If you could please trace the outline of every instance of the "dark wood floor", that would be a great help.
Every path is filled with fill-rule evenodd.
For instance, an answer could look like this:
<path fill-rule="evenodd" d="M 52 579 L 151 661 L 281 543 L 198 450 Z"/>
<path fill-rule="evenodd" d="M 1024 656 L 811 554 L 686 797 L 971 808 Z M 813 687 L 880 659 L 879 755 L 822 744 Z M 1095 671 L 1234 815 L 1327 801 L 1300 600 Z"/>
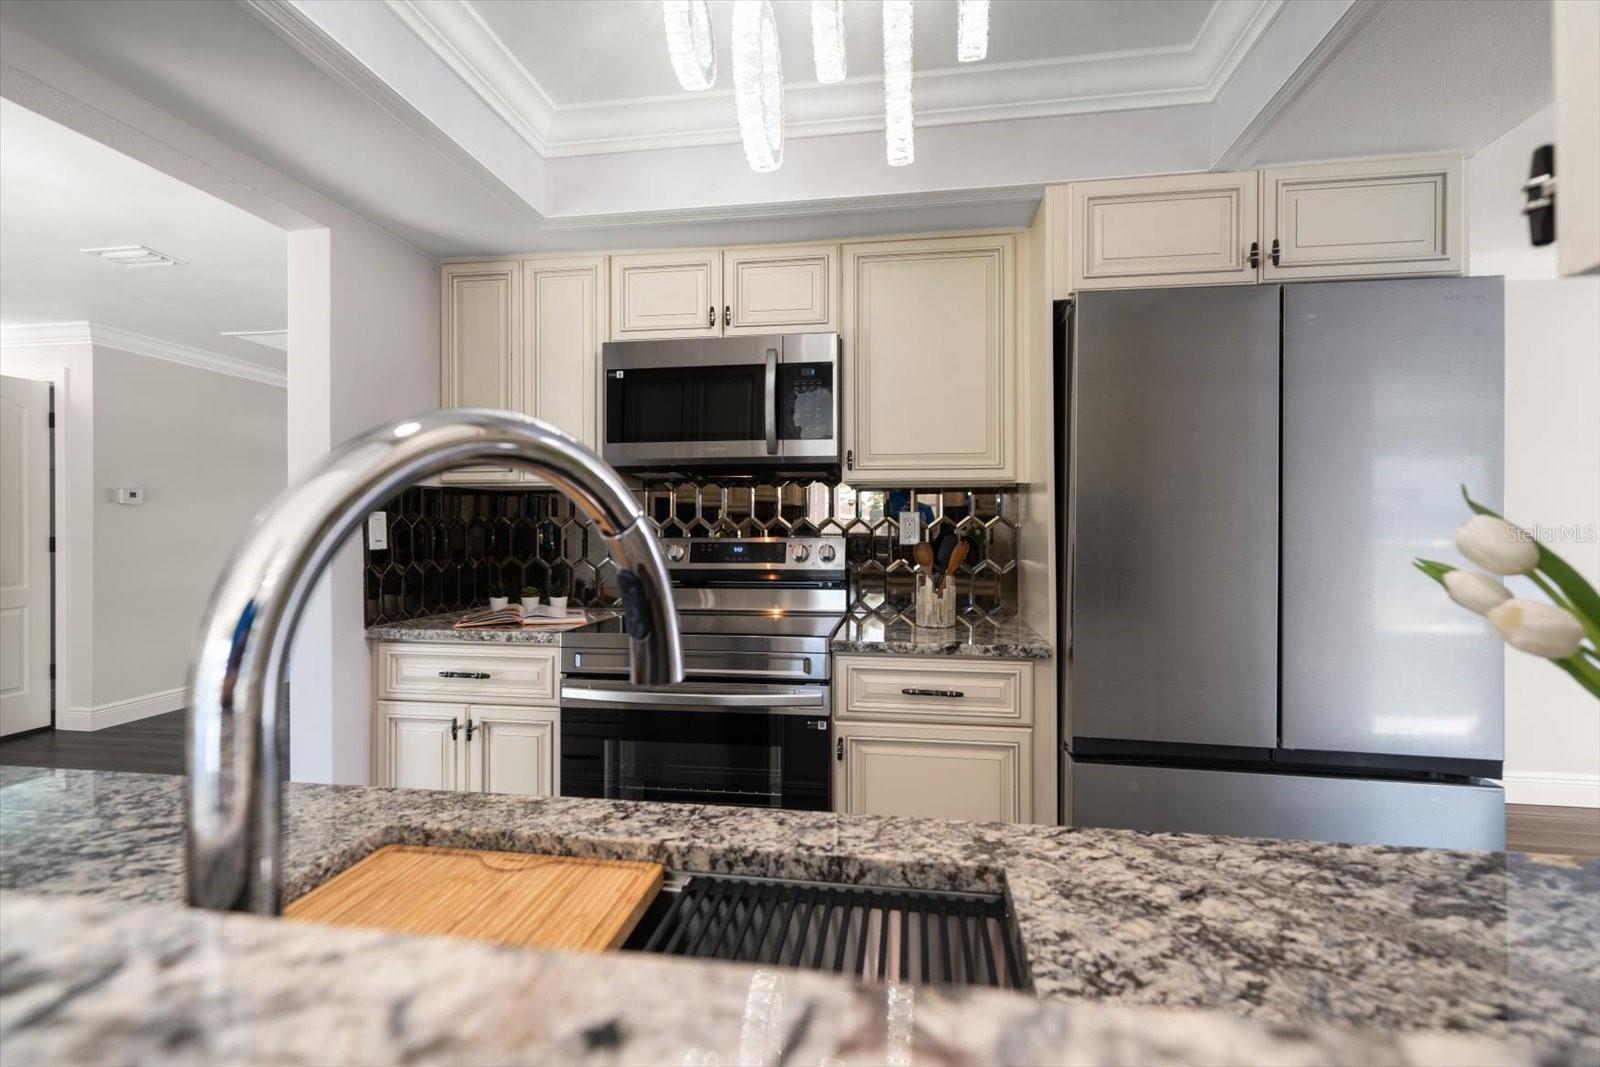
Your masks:
<path fill-rule="evenodd" d="M 1600 858 L 1600 809 L 1531 805 L 1507 805 L 1507 849 L 1511 851 L 1563 854 L 1589 859 Z"/>
<path fill-rule="evenodd" d="M 0 740 L 0 763 L 36 767 L 173 774 L 183 774 L 185 769 L 184 736 L 185 711 L 180 710 L 96 731 L 61 731 L 49 729 Z"/>

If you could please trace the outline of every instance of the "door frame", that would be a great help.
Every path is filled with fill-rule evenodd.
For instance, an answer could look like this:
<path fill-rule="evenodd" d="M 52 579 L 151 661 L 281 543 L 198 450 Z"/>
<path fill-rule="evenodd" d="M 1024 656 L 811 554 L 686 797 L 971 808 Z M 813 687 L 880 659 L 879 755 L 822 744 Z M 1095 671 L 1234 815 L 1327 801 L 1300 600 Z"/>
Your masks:
<path fill-rule="evenodd" d="M 67 570 L 64 565 L 68 494 L 60 488 L 66 480 L 66 459 L 67 419 L 64 414 L 68 382 L 68 369 L 63 366 L 19 369 L 9 365 L 5 369 L 5 376 L 46 383 L 50 386 L 49 409 L 51 415 L 49 481 L 51 501 L 49 538 L 54 547 L 49 552 L 51 631 L 51 644 L 49 660 L 50 714 L 49 725 L 22 733 L 33 733 L 43 729 L 59 729 L 62 706 L 61 694 L 69 691 L 63 653 L 71 634 L 67 608 L 69 601 L 63 591 Z"/>

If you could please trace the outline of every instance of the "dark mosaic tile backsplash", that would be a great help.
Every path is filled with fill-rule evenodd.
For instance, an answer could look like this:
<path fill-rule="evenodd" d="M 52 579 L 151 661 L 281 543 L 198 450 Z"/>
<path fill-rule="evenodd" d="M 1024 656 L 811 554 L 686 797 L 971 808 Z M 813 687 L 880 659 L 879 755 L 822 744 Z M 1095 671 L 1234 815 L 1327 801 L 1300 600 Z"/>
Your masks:
<path fill-rule="evenodd" d="M 662 536 L 739 537 L 844 534 L 853 610 L 891 616 L 911 613 L 913 548 L 898 544 L 898 516 L 915 504 L 931 540 L 949 528 L 969 542 L 969 556 L 956 581 L 964 614 L 1004 614 L 1015 610 L 1018 539 L 1021 534 L 1013 496 L 1004 490 L 859 489 L 820 481 L 653 484 L 635 492 Z M 530 586 L 545 595 L 566 593 L 574 604 L 602 607 L 616 602 L 616 571 L 603 540 L 569 500 L 554 491 L 420 487 L 404 491 L 387 505 L 389 548 L 365 554 L 365 614 L 368 625 L 484 606 L 491 595 L 519 596 Z"/>

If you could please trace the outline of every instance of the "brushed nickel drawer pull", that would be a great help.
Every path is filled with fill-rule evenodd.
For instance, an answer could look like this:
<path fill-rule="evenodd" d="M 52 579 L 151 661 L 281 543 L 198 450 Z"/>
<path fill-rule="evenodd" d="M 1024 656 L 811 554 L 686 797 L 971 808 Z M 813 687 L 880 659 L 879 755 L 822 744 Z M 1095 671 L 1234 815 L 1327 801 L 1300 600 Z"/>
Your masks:
<path fill-rule="evenodd" d="M 902 695 L 913 696 L 924 696 L 957 699 L 962 699 L 965 695 L 963 691 L 946 689 L 918 688 L 908 688 L 901 689 Z"/>
<path fill-rule="evenodd" d="M 487 672 L 471 671 L 444 670 L 437 673 L 440 678 L 486 680 L 490 678 L 491 674 Z"/>

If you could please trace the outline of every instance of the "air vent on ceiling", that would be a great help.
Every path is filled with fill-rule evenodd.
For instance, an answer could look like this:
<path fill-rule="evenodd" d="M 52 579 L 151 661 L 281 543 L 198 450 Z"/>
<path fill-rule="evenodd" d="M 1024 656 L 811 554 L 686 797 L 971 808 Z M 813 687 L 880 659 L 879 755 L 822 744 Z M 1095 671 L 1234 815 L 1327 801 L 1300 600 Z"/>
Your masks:
<path fill-rule="evenodd" d="M 157 267 L 184 265 L 184 262 L 144 246 L 116 246 L 110 247 L 81 249 L 84 253 L 100 257 L 106 262 L 130 268 Z"/>

